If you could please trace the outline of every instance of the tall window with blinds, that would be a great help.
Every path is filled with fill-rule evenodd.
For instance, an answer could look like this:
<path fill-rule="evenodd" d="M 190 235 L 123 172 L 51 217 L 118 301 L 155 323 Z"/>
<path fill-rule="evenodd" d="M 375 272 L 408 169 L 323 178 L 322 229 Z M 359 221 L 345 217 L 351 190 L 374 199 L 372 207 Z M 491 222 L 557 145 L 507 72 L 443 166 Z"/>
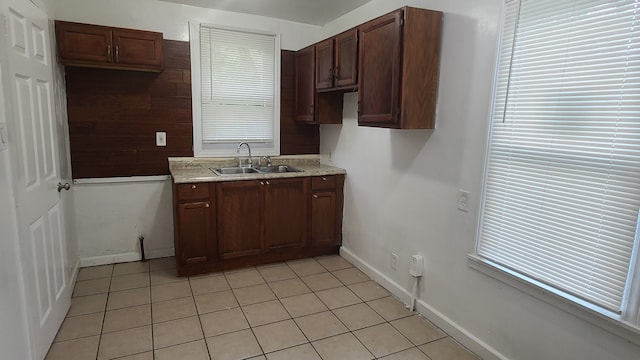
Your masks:
<path fill-rule="evenodd" d="M 622 320 L 631 312 L 637 320 L 638 276 L 638 212 L 640 208 L 640 0 L 507 0 L 491 126 L 480 226 L 476 252 L 478 257 L 530 280 L 547 285 L 570 299 L 577 299 Z"/>
<path fill-rule="evenodd" d="M 197 24 L 197 29 L 191 29 L 192 69 L 197 66 L 199 84 L 198 93 L 194 100 L 199 97 L 198 104 L 194 104 L 194 117 L 200 118 L 193 123 L 199 129 L 194 129 L 194 143 L 200 141 L 194 150 L 199 148 L 216 150 L 210 155 L 229 155 L 239 142 L 249 142 L 253 149 L 258 149 L 257 153 L 277 154 L 279 150 L 279 43 L 276 34 L 256 31 L 228 28 L 202 24 Z M 194 53 L 199 61 L 194 62 Z"/>

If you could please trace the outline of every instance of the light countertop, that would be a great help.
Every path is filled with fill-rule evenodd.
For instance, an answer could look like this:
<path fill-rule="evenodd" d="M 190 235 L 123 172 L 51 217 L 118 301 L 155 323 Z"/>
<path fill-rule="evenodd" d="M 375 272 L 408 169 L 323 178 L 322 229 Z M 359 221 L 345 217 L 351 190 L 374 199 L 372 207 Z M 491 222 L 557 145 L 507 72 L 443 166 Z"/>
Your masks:
<path fill-rule="evenodd" d="M 299 172 L 277 173 L 261 173 L 237 174 L 220 176 L 213 173 L 209 168 L 216 167 L 238 166 L 235 158 L 209 158 L 175 157 L 169 158 L 169 169 L 174 183 L 188 183 L 251 180 L 281 178 L 334 175 L 341 174 L 346 174 L 346 170 L 341 168 L 320 164 L 319 155 L 297 155 L 293 156 L 282 156 L 272 157 L 272 165 L 289 165 L 303 171 Z M 259 157 L 254 157 L 253 161 L 257 162 Z"/>

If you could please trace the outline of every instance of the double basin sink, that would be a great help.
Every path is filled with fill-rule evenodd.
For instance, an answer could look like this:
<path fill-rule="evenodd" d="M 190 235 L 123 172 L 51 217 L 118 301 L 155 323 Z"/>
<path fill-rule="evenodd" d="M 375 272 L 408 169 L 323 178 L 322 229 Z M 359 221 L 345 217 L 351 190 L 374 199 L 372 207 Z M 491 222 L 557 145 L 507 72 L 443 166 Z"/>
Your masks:
<path fill-rule="evenodd" d="M 288 165 L 273 165 L 271 166 L 243 167 L 232 167 L 210 168 L 213 173 L 220 176 L 231 175 L 251 174 L 272 173 L 280 173 L 299 172 L 303 171 L 296 168 L 292 167 Z"/>

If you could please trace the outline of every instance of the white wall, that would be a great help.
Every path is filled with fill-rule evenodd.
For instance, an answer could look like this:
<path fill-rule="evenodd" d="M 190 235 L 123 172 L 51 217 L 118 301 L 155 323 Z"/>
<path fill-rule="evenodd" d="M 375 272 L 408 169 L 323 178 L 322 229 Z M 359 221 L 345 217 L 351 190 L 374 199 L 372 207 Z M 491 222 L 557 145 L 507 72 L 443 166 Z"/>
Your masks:
<path fill-rule="evenodd" d="M 138 236 L 144 235 L 145 254 L 149 258 L 168 256 L 173 255 L 173 219 L 171 182 L 167 180 L 156 181 L 86 184 L 74 184 L 75 213 L 79 255 L 83 266 L 138 260 L 140 258 Z"/>
<path fill-rule="evenodd" d="M 346 254 L 353 255 L 405 299 L 411 284 L 408 269 L 409 255 L 416 253 L 425 256 L 425 274 L 420 283 L 421 310 L 439 324 L 466 339 L 466 344 L 488 358 L 502 357 L 514 360 L 560 359 L 565 360 L 639 359 L 640 347 L 471 269 L 467 266 L 467 254 L 473 252 L 482 180 L 488 115 L 490 108 L 496 45 L 502 0 L 408 1 L 375 0 L 323 27 L 321 37 L 327 37 L 406 4 L 445 11 L 437 123 L 435 131 L 406 131 L 358 127 L 356 110 L 357 94 L 345 94 L 343 125 L 321 125 L 321 151 L 322 161 L 347 169 L 343 235 Z M 457 210 L 457 189 L 470 190 L 472 211 L 467 213 Z M 390 252 L 400 255 L 400 263 L 397 273 L 390 268 Z"/>

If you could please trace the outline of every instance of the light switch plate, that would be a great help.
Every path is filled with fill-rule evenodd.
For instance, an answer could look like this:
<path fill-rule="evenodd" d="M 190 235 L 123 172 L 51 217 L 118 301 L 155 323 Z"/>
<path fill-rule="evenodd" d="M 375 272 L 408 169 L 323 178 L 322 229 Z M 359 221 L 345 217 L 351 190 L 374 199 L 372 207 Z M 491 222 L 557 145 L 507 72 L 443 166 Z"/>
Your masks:
<path fill-rule="evenodd" d="M 8 142 L 7 127 L 6 123 L 2 122 L 0 122 L 0 151 L 4 150 L 8 148 Z"/>
<path fill-rule="evenodd" d="M 156 132 L 156 146 L 162 147 L 166 146 L 166 132 Z"/>

